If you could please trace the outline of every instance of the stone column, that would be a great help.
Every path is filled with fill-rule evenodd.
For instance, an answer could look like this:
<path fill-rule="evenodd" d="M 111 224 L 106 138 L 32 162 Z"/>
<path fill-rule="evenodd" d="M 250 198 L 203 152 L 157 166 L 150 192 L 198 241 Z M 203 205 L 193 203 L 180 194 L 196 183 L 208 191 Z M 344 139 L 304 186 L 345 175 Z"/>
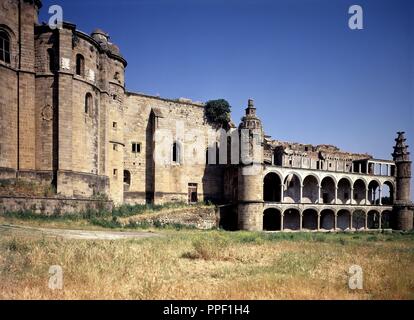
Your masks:
<path fill-rule="evenodd" d="M 334 228 L 336 232 L 338 226 L 337 222 L 338 214 L 336 211 L 334 214 Z"/>
<path fill-rule="evenodd" d="M 336 186 L 335 189 L 335 202 L 333 203 L 338 204 L 338 186 Z"/>
<path fill-rule="evenodd" d="M 300 212 L 300 231 L 304 230 L 303 229 L 303 214 L 304 213 Z"/>
<path fill-rule="evenodd" d="M 318 185 L 318 204 L 321 204 L 322 203 L 321 198 L 321 185 Z"/>
<path fill-rule="evenodd" d="M 284 212 L 282 212 L 281 215 L 281 231 L 284 231 Z"/>
<path fill-rule="evenodd" d="M 300 196 L 299 203 L 302 203 L 303 195 L 303 190 L 304 186 L 302 184 L 300 187 Z"/>
<path fill-rule="evenodd" d="M 379 205 L 382 206 L 382 190 L 383 189 L 379 188 Z"/>
<path fill-rule="evenodd" d="M 284 203 L 284 186 L 282 183 L 281 188 L 281 196 L 280 194 L 281 198 L 281 201 L 279 202 Z"/>
<path fill-rule="evenodd" d="M 381 231 L 382 227 L 382 214 L 380 211 L 379 216 L 379 228 Z"/>
<path fill-rule="evenodd" d="M 366 190 L 365 201 L 365 205 L 369 205 L 368 204 L 369 190 L 367 186 Z"/>
<path fill-rule="evenodd" d="M 351 231 L 353 228 L 353 212 L 350 212 L 349 218 L 350 216 L 349 227 Z"/>
<path fill-rule="evenodd" d="M 354 203 L 354 189 L 351 185 L 351 191 L 350 200 L 351 198 L 350 204 L 353 205 Z"/>
<path fill-rule="evenodd" d="M 365 230 L 368 230 L 368 212 L 365 212 Z"/>
<path fill-rule="evenodd" d="M 321 225 L 321 214 L 322 213 L 318 212 L 318 218 L 317 227 L 317 231 L 320 231 L 321 227 L 320 229 Z"/>

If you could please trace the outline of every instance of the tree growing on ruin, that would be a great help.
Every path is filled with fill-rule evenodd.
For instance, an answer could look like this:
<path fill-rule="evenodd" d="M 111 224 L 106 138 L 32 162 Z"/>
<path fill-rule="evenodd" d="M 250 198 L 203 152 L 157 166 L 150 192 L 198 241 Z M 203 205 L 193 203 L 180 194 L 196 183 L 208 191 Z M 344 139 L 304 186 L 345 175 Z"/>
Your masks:
<path fill-rule="evenodd" d="M 231 107 L 227 100 L 222 99 L 217 100 L 212 100 L 207 102 L 205 108 L 205 115 L 209 123 L 218 127 L 227 128 L 231 120 L 230 117 L 231 111 Z"/>

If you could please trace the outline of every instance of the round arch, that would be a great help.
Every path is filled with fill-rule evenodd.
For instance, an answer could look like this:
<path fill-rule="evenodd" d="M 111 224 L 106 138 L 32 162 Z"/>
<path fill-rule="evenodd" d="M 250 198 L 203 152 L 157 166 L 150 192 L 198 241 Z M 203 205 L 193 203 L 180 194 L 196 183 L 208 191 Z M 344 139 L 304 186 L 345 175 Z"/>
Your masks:
<path fill-rule="evenodd" d="M 359 178 L 355 180 L 353 184 L 354 194 L 352 195 L 353 197 L 354 202 L 358 205 L 365 204 L 366 196 L 367 184 L 365 180 L 361 178 Z"/>
<path fill-rule="evenodd" d="M 380 212 L 379 212 L 376 210 L 370 210 L 367 214 L 367 228 L 371 230 L 379 229 L 380 227 L 380 221 L 381 217 Z"/>
<path fill-rule="evenodd" d="M 352 185 L 352 180 L 346 177 L 345 177 L 338 179 L 338 196 L 337 201 L 338 199 L 338 204 L 351 204 L 352 190 L 353 183 Z"/>
<path fill-rule="evenodd" d="M 300 220 L 301 220 L 300 215 L 300 211 L 297 209 L 292 209 L 294 208 L 290 209 L 286 209 L 284 212 L 284 224 L 283 229 L 294 230 L 299 230 L 301 229 L 301 225 Z"/>
<path fill-rule="evenodd" d="M 264 178 L 264 179 L 263 194 L 264 192 L 263 198 L 265 202 L 273 202 L 280 203 L 281 201 L 282 181 L 280 177 L 277 173 L 273 172 L 269 172 Z"/>
<path fill-rule="evenodd" d="M 343 230 L 351 229 L 350 228 L 351 217 L 351 213 L 349 210 L 343 209 L 338 211 L 337 220 L 337 228 Z"/>
<path fill-rule="evenodd" d="M 324 230 L 334 230 L 335 228 L 335 211 L 331 209 L 325 209 L 321 211 L 320 224 L 320 228 Z"/>
<path fill-rule="evenodd" d="M 336 189 L 337 185 L 336 179 L 329 175 L 327 175 L 322 179 L 321 184 L 321 191 L 322 203 L 327 204 L 333 204 L 335 200 Z"/>
<path fill-rule="evenodd" d="M 302 181 L 300 175 L 296 173 L 292 172 L 292 173 L 285 175 L 283 182 L 284 193 L 284 197 L 283 202 L 288 203 L 300 203 L 301 201 L 301 197 Z"/>
<path fill-rule="evenodd" d="M 317 176 L 313 175 L 314 174 L 309 174 L 304 178 L 303 183 L 303 194 L 302 203 L 318 203 L 319 201 L 319 192 L 320 182 Z"/>
<path fill-rule="evenodd" d="M 280 231 L 281 229 L 281 212 L 279 209 L 273 208 L 269 208 L 265 210 L 264 209 L 263 222 L 263 230 L 266 231 Z"/>
<path fill-rule="evenodd" d="M 318 228 L 318 211 L 310 208 L 303 211 L 303 218 L 302 223 L 303 229 L 310 230 L 317 230 Z"/>
<path fill-rule="evenodd" d="M 386 180 L 388 181 L 384 181 L 381 187 L 382 193 L 381 195 L 382 199 L 382 204 L 385 205 L 393 205 L 395 200 L 395 186 L 393 182 Z"/>

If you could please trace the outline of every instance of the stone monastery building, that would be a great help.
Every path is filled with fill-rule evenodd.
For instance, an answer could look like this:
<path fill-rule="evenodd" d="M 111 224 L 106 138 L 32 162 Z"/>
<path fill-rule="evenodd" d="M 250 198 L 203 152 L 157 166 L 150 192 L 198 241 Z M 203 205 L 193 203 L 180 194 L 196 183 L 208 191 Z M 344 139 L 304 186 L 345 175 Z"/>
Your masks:
<path fill-rule="evenodd" d="M 89 199 L 103 195 L 117 204 L 127 204 L 212 201 L 220 206 L 222 222 L 231 229 L 254 230 L 293 230 L 374 229 L 389 228 L 408 230 L 413 228 L 413 206 L 410 200 L 411 163 L 404 133 L 399 133 L 395 145 L 392 161 L 376 159 L 369 155 L 344 152 L 333 146 L 325 145 L 314 146 L 276 141 L 264 135 L 262 123 L 257 116 L 253 100 L 249 101 L 245 116 L 238 127 L 233 125 L 231 134 L 213 144 L 207 138 L 213 126 L 206 121 L 204 104 L 185 99 L 173 100 L 126 91 L 124 78 L 127 62 L 122 56 L 118 47 L 110 41 L 108 34 L 98 29 L 90 35 L 77 30 L 74 24 L 64 23 L 61 29 L 51 30 L 48 25 L 38 23 L 38 12 L 42 5 L 40 0 L 0 0 L 0 179 L 25 179 L 53 185 L 60 197 L 70 199 Z M 206 148 L 218 147 L 223 152 L 236 133 L 238 138 L 242 129 L 248 129 L 249 153 L 255 160 L 250 163 L 239 164 L 239 156 L 221 164 L 207 164 L 206 149 L 202 151 L 203 163 L 189 164 L 184 160 L 195 156 L 195 150 L 177 137 L 177 122 L 204 133 Z M 168 155 L 170 161 L 158 163 L 154 160 L 158 149 L 156 133 L 164 129 L 172 131 Z"/>

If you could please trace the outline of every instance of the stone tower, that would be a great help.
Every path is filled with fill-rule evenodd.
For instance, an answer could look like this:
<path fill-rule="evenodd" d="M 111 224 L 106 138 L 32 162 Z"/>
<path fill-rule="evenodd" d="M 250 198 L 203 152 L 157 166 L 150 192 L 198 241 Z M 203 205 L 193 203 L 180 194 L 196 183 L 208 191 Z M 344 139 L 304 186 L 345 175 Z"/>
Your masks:
<path fill-rule="evenodd" d="M 238 175 L 238 226 L 240 230 L 253 231 L 263 231 L 263 138 L 264 138 L 261 120 L 257 116 L 253 100 L 249 100 L 245 117 L 243 117 L 242 122 L 239 127 L 240 134 L 241 158 Z"/>
<path fill-rule="evenodd" d="M 408 151 L 408 147 L 406 144 L 405 132 L 399 132 L 396 141 L 396 145 L 394 148 L 393 158 L 396 164 L 396 168 L 397 172 L 396 177 L 396 199 L 394 209 L 397 220 L 397 230 L 413 230 L 413 205 L 410 198 L 411 168 L 410 154 Z"/>

